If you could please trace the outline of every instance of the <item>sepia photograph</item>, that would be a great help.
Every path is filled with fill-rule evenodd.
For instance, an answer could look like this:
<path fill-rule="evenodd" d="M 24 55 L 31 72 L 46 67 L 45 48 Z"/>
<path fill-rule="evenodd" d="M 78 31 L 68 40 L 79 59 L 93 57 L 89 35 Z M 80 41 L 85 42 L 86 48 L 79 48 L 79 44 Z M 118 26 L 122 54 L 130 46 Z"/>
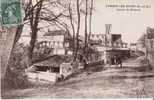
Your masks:
<path fill-rule="evenodd" d="M 143 99 L 150 98 L 153 100 L 154 96 L 154 18 L 154 0 L 0 0 L 0 77 L 0 99 L 74 99 L 78 98 L 83 99 L 91 98 L 94 99 L 99 98 L 103 99 L 104 98 L 108 99 L 111 98 L 115 99 L 119 98 L 130 98 Z"/>

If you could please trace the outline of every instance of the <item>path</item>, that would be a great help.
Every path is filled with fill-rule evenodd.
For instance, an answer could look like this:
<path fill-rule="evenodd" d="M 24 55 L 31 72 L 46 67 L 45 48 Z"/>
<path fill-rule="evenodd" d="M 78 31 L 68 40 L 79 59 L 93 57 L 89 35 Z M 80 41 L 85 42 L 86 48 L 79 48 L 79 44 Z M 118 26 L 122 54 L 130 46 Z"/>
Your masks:
<path fill-rule="evenodd" d="M 44 87 L 42 86 L 35 88 L 26 89 L 22 90 L 17 90 L 6 92 L 2 95 L 6 98 L 91 98 L 96 97 L 94 98 L 101 97 L 108 97 L 112 98 L 112 97 L 116 98 L 127 97 L 154 97 L 154 72 L 144 72 L 130 71 L 125 68 L 121 69 L 122 68 L 111 68 L 111 69 L 103 71 L 95 72 L 88 74 L 85 72 L 77 75 L 65 81 L 57 83 L 56 85 L 52 85 Z M 129 63 L 132 68 L 134 65 Z M 147 76 L 151 74 L 151 77 Z M 139 77 L 141 76 L 146 76 L 144 77 Z"/>

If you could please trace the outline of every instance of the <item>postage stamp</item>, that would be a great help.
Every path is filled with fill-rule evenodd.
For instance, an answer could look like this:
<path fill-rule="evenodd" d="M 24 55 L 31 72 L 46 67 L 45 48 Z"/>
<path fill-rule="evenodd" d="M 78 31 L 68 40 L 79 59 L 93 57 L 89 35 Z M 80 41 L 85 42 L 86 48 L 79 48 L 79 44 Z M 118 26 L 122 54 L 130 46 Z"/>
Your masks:
<path fill-rule="evenodd" d="M 22 19 L 21 6 L 21 0 L 1 0 L 1 24 L 4 26 L 8 26 L 17 25 L 22 23 Z"/>

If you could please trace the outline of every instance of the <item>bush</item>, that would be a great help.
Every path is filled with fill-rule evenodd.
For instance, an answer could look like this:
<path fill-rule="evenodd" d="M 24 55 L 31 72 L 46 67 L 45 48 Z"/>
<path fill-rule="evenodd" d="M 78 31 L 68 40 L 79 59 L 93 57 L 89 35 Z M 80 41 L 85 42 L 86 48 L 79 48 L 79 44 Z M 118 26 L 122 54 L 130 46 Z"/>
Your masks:
<path fill-rule="evenodd" d="M 26 74 L 25 76 L 25 71 L 24 71 L 27 66 L 25 52 L 24 54 L 25 48 L 22 44 L 17 44 L 14 48 L 11 55 L 8 67 L 6 73 L 4 80 L 2 80 L 2 87 L 5 88 L 9 88 L 7 89 L 14 88 L 24 88 L 28 87 L 29 83 Z"/>

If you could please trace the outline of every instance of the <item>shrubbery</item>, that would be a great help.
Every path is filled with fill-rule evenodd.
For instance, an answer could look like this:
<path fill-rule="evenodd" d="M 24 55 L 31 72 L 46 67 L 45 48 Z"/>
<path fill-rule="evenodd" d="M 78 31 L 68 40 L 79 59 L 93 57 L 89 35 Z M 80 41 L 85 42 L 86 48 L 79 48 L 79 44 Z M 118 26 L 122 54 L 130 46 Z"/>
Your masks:
<path fill-rule="evenodd" d="M 24 88 L 28 86 L 29 84 L 27 77 L 25 74 L 25 71 L 24 71 L 27 66 L 27 61 L 26 63 L 27 59 L 26 61 L 27 58 L 25 53 L 25 49 L 27 49 L 21 44 L 17 44 L 14 48 L 12 52 L 11 57 L 9 62 L 9 66 L 8 66 L 4 80 L 2 80 L 2 87 L 5 88 Z"/>

